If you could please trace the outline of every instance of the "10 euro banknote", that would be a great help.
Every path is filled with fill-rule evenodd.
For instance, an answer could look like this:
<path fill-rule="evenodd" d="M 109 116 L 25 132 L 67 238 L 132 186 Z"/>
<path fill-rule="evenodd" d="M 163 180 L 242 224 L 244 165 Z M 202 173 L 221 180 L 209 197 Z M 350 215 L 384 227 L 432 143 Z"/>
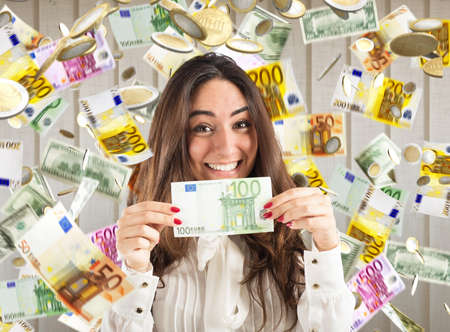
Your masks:
<path fill-rule="evenodd" d="M 273 220 L 260 218 L 260 212 L 264 206 L 272 197 L 271 179 L 267 177 L 258 177 L 254 178 L 243 178 L 201 181 L 181 182 L 171 183 L 172 203 L 182 210 L 176 216 L 182 220 L 183 224 L 174 227 L 174 237 L 190 237 L 204 235 L 229 235 L 268 232 L 273 232 Z"/>

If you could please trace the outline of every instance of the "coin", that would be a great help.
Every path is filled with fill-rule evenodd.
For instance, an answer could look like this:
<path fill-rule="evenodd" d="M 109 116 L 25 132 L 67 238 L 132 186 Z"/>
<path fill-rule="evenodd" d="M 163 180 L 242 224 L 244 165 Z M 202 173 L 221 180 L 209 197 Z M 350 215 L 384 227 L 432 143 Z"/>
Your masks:
<path fill-rule="evenodd" d="M 231 37 L 233 29 L 233 24 L 231 20 L 229 15 L 218 9 L 214 8 L 207 8 L 193 14 L 197 21 L 207 32 L 207 37 L 203 40 L 201 40 L 201 43 L 207 46 L 217 46 L 221 45 L 227 41 Z"/>
<path fill-rule="evenodd" d="M 379 73 L 377 74 L 376 74 L 372 82 L 372 87 L 376 89 L 381 87 L 382 86 L 383 86 L 384 79 L 385 77 L 384 73 Z"/>
<path fill-rule="evenodd" d="M 177 3 L 171 0 L 162 0 L 157 4 L 159 5 L 170 12 L 171 11 L 174 9 L 178 9 L 184 11 L 185 11 L 184 7 Z"/>
<path fill-rule="evenodd" d="M 362 301 L 361 295 L 360 294 L 356 292 L 352 292 L 353 295 L 355 299 L 355 306 L 354 310 L 355 310 L 361 305 Z"/>
<path fill-rule="evenodd" d="M 392 116 L 397 119 L 400 119 L 402 115 L 401 111 L 399 107 L 395 105 L 394 105 L 390 107 L 389 111 Z"/>
<path fill-rule="evenodd" d="M 134 114 L 133 117 L 136 121 L 142 124 L 145 124 L 145 119 L 141 116 L 137 114 Z"/>
<path fill-rule="evenodd" d="M 89 157 L 89 150 L 87 149 L 85 149 L 82 161 L 82 166 L 81 168 L 83 172 L 85 171 L 88 163 Z"/>
<path fill-rule="evenodd" d="M 104 17 L 108 12 L 110 5 L 107 3 L 103 3 L 91 9 L 83 15 L 76 20 L 70 31 L 70 38 L 77 38 L 83 35 L 87 32 L 93 29 Z"/>
<path fill-rule="evenodd" d="M 21 185 L 23 186 L 27 184 L 31 181 L 33 177 L 33 173 L 31 168 L 27 166 L 23 166 L 22 168 L 22 172 Z"/>
<path fill-rule="evenodd" d="M 62 135 L 67 138 L 71 138 L 71 139 L 75 137 L 73 133 L 69 131 L 64 129 L 60 129 L 59 132 Z"/>
<path fill-rule="evenodd" d="M 429 182 L 430 184 L 431 179 L 428 175 L 424 175 L 424 176 L 419 177 L 416 182 L 418 186 L 423 186 L 428 184 Z"/>
<path fill-rule="evenodd" d="M 406 162 L 413 164 L 420 162 L 422 155 L 422 150 L 420 146 L 416 144 L 412 143 L 406 145 L 403 151 L 403 156 Z"/>
<path fill-rule="evenodd" d="M 369 176 L 373 178 L 379 176 L 381 171 L 381 167 L 380 166 L 377 162 L 374 162 L 369 166 L 367 171 Z"/>
<path fill-rule="evenodd" d="M 338 136 L 334 136 L 329 138 L 324 147 L 324 149 L 325 153 L 330 154 L 336 153 L 341 147 L 341 141 Z"/>
<path fill-rule="evenodd" d="M 284 17 L 290 19 L 294 19 L 302 17 L 305 13 L 306 12 L 306 8 L 304 4 L 301 1 L 297 0 L 293 0 L 291 5 L 288 11 L 285 12 L 279 11 L 279 14 Z"/>
<path fill-rule="evenodd" d="M 293 0 L 273 0 L 272 2 L 275 8 L 280 12 L 287 12 L 291 8 Z"/>
<path fill-rule="evenodd" d="M 5 119 L 9 118 L 14 117 L 20 113 L 25 109 L 28 104 L 29 100 L 29 95 L 26 89 L 20 84 L 15 81 L 3 78 L 0 78 L 0 119 Z"/>
<path fill-rule="evenodd" d="M 448 303 L 444 303 L 444 307 L 448 314 L 450 315 L 450 307 L 446 304 Z"/>
<path fill-rule="evenodd" d="M 237 12 L 241 13 L 245 13 L 251 11 L 256 5 L 256 0 L 228 0 L 228 3 L 231 8 Z"/>
<path fill-rule="evenodd" d="M 12 16 L 9 12 L 5 11 L 1 12 L 0 13 L 0 28 L 11 22 L 12 22 Z"/>
<path fill-rule="evenodd" d="M 424 64 L 422 70 L 423 68 L 424 73 L 430 76 L 438 78 L 442 78 L 443 76 L 443 72 L 444 68 L 442 60 L 442 57 L 439 56 L 439 57 L 432 59 L 428 61 Z"/>
<path fill-rule="evenodd" d="M 130 0 L 114 0 L 118 3 L 123 4 L 128 4 L 132 1 Z"/>
<path fill-rule="evenodd" d="M 443 23 L 441 20 L 432 18 L 422 18 L 424 19 L 420 19 L 412 21 L 409 24 L 410 29 L 415 32 L 429 32 L 441 29 L 443 25 Z"/>
<path fill-rule="evenodd" d="M 175 9 L 170 10 L 170 16 L 175 25 L 179 28 L 185 33 L 189 36 L 195 39 L 202 40 L 206 40 L 208 32 L 203 26 L 203 25 L 199 23 L 197 19 L 185 11 L 180 9 L 175 8 Z"/>
<path fill-rule="evenodd" d="M 429 164 L 433 164 L 436 158 L 436 154 L 433 150 L 427 149 L 426 148 L 423 152 L 423 154 L 422 159 L 424 163 Z"/>
<path fill-rule="evenodd" d="M 291 176 L 297 188 L 298 187 L 308 187 L 309 183 L 309 182 L 308 178 L 302 173 L 299 172 L 295 173 Z"/>
<path fill-rule="evenodd" d="M 26 262 L 24 258 L 20 257 L 17 257 L 12 260 L 12 264 L 16 267 L 22 267 L 26 265 Z"/>
<path fill-rule="evenodd" d="M 65 24 L 61 22 L 61 23 L 58 24 L 58 28 L 62 35 L 64 37 L 68 36 L 70 34 L 70 30 L 68 28 Z"/>
<path fill-rule="evenodd" d="M 46 36 L 40 40 L 38 46 L 39 47 L 40 47 L 51 44 L 53 42 L 52 38 L 51 38 L 47 36 Z"/>
<path fill-rule="evenodd" d="M 145 86 L 135 85 L 136 86 L 131 86 L 119 89 L 119 92 L 124 104 L 128 110 L 132 110 L 139 109 L 146 106 L 151 104 L 153 102 L 158 98 L 159 94 L 158 90 L 154 88 L 149 86 Z"/>
<path fill-rule="evenodd" d="M 341 253 L 348 254 L 351 252 L 351 247 L 348 245 L 349 244 L 341 240 L 340 242 L 341 248 Z"/>
<path fill-rule="evenodd" d="M 414 252 L 419 249 L 419 244 L 418 240 L 414 237 L 408 237 L 406 241 L 405 242 L 405 246 L 408 252 L 412 253 L 416 253 Z"/>
<path fill-rule="evenodd" d="M 416 89 L 416 84 L 413 82 L 410 82 L 406 83 L 403 87 L 403 92 L 406 94 L 412 94 Z"/>
<path fill-rule="evenodd" d="M 439 183 L 443 185 L 447 185 L 450 184 L 450 176 L 443 176 L 439 178 Z"/>
<path fill-rule="evenodd" d="M 400 156 L 398 154 L 392 147 L 388 147 L 387 152 L 387 153 L 389 157 L 393 162 L 395 165 L 399 165 L 401 160 L 400 161 Z"/>
<path fill-rule="evenodd" d="M 411 296 L 414 296 L 415 293 L 418 285 L 419 279 L 419 275 L 416 273 L 413 280 L 412 285 L 411 292 Z"/>
<path fill-rule="evenodd" d="M 58 198 L 59 197 L 75 192 L 77 189 L 77 187 L 72 187 L 61 191 L 57 193 Z"/>
<path fill-rule="evenodd" d="M 125 53 L 121 50 L 116 50 L 114 51 L 113 52 L 113 57 L 115 61 L 118 61 L 123 58 L 124 54 Z"/>
<path fill-rule="evenodd" d="M 251 54 L 252 53 L 258 53 L 262 52 L 264 48 L 263 47 L 259 42 L 248 39 L 238 38 L 231 38 L 226 41 L 226 46 L 231 49 L 238 52 Z"/>
<path fill-rule="evenodd" d="M 437 48 L 438 44 L 438 40 L 432 35 L 427 33 L 419 32 L 408 33 L 402 34 L 394 38 L 390 43 L 390 47 L 392 51 L 398 55 L 402 56 L 411 57 L 415 57 L 424 55 L 428 54 L 432 52 Z"/>
<path fill-rule="evenodd" d="M 360 9 L 366 5 L 367 0 L 323 0 L 327 3 L 326 4 L 330 6 L 338 9 L 344 11 L 356 11 Z"/>
<path fill-rule="evenodd" d="M 102 34 L 104 38 L 106 38 L 108 30 L 107 29 L 105 25 L 103 24 L 101 24 L 98 29 L 98 32 L 99 30 Z"/>
<path fill-rule="evenodd" d="M 344 94 L 348 97 L 350 97 L 353 90 L 352 89 L 353 86 L 351 80 L 348 75 L 345 75 L 344 73 L 342 80 L 342 85 Z"/>
<path fill-rule="evenodd" d="M 317 79 L 317 81 L 319 81 L 331 70 L 341 57 L 342 55 L 340 52 L 321 73 Z"/>
<path fill-rule="evenodd" d="M 374 43 L 372 40 L 362 37 L 364 38 L 359 38 L 359 39 L 355 41 L 355 45 L 358 50 L 362 52 L 370 52 L 374 47 Z"/>
<path fill-rule="evenodd" d="M 97 44 L 95 39 L 91 37 L 87 36 L 83 36 L 77 39 L 68 41 L 68 44 L 61 48 L 57 55 L 57 60 L 62 62 L 66 61 L 82 56 L 89 54 L 95 51 Z"/>
<path fill-rule="evenodd" d="M 9 118 L 7 121 L 9 125 L 13 128 L 18 129 L 22 127 L 24 123 L 19 117 L 20 116 L 14 116 L 16 117 Z"/>
<path fill-rule="evenodd" d="M 272 30 L 273 26 L 273 20 L 271 19 L 264 19 L 257 24 L 255 28 L 255 34 L 258 36 L 262 36 L 268 33 Z"/>
<path fill-rule="evenodd" d="M 184 38 L 182 36 L 174 35 L 164 32 L 154 32 L 151 36 L 152 41 L 159 46 L 173 52 L 182 53 L 189 53 L 193 51 L 193 45 Z"/>
<path fill-rule="evenodd" d="M 130 79 L 136 75 L 136 70 L 134 66 L 129 66 L 131 67 L 126 68 L 121 74 L 122 79 L 125 80 L 125 81 Z"/>
<path fill-rule="evenodd" d="M 79 112 L 76 119 L 77 123 L 80 127 L 87 127 L 89 123 L 89 122 L 84 113 L 83 112 Z"/>

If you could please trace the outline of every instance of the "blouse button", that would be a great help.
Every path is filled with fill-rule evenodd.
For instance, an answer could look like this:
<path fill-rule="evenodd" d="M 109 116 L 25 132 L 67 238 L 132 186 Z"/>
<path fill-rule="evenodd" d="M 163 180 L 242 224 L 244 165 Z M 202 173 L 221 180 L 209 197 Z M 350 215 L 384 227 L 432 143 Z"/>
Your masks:
<path fill-rule="evenodd" d="M 318 289 L 320 287 L 319 284 L 315 283 L 315 285 L 314 283 L 312 287 L 315 289 Z"/>
<path fill-rule="evenodd" d="M 147 282 L 143 282 L 141 286 L 144 288 L 148 287 L 148 283 Z"/>
<path fill-rule="evenodd" d="M 317 264 L 318 263 L 317 259 L 313 259 L 312 262 L 313 264 Z"/>
<path fill-rule="evenodd" d="M 137 309 L 136 307 L 136 312 L 139 314 L 143 312 L 143 309 L 139 307 Z"/>

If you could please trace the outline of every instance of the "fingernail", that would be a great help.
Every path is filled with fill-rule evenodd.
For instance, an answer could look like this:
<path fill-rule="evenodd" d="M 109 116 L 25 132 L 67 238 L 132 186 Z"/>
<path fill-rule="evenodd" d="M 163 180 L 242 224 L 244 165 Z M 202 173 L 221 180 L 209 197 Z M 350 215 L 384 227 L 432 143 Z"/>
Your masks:
<path fill-rule="evenodd" d="M 272 216 L 272 212 L 270 211 L 266 213 L 263 215 L 263 218 L 267 219 L 271 217 Z"/>
<path fill-rule="evenodd" d="M 182 223 L 182 221 L 180 219 L 176 218 L 174 218 L 174 223 L 177 225 L 181 225 Z"/>
<path fill-rule="evenodd" d="M 266 209 L 270 208 L 273 204 L 272 202 L 269 202 L 265 204 L 264 207 Z"/>
<path fill-rule="evenodd" d="M 181 210 L 177 207 L 173 206 L 170 208 L 171 211 L 176 213 L 180 211 Z"/>
<path fill-rule="evenodd" d="M 289 222 L 285 225 L 290 228 L 292 227 L 292 222 Z"/>
<path fill-rule="evenodd" d="M 282 215 L 278 217 L 277 220 L 278 222 L 282 222 L 284 219 L 284 215 Z"/>

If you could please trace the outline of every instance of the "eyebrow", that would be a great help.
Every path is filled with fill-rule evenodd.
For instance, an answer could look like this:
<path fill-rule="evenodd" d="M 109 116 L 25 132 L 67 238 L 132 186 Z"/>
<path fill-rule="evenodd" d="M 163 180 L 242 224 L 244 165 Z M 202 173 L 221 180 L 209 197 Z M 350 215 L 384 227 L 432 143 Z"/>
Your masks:
<path fill-rule="evenodd" d="M 189 115 L 189 119 L 195 116 L 200 115 L 205 115 L 215 117 L 216 115 L 212 111 L 202 110 L 193 110 Z M 230 117 L 232 117 L 238 114 L 249 110 L 248 106 L 244 106 L 236 110 L 231 113 Z"/>

